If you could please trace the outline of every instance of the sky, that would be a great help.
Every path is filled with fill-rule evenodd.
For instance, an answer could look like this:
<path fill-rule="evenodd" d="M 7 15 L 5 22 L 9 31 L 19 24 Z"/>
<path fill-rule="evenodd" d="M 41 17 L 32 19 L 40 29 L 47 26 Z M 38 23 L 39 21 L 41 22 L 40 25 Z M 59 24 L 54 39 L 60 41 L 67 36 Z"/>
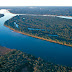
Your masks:
<path fill-rule="evenodd" d="M 0 6 L 72 6 L 72 0 L 0 0 Z"/>

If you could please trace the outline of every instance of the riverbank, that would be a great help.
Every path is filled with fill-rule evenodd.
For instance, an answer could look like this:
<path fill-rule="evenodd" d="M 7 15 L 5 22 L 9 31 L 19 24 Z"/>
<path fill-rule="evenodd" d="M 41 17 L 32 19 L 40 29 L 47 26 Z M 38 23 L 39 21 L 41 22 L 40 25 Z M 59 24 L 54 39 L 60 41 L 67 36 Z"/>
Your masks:
<path fill-rule="evenodd" d="M 40 58 L 37 58 L 34 56 L 23 52 L 19 50 L 15 50 L 15 49 L 5 54 L 0 57 L 0 72 L 72 72 L 72 67 L 62 66 L 64 65 L 59 65 L 44 61 L 44 60 L 39 57 Z M 4 47 L 3 50 L 5 50 Z"/>
<path fill-rule="evenodd" d="M 9 52 L 14 50 L 12 49 L 11 49 L 4 47 L 0 46 L 0 55 L 4 55 Z"/>
<path fill-rule="evenodd" d="M 4 25 L 5 26 L 14 31 L 15 32 L 23 34 L 29 36 L 36 38 L 43 40 L 49 41 L 50 42 L 57 43 L 63 45 L 69 46 L 72 47 L 72 45 L 68 44 L 65 44 L 61 42 L 52 40 L 53 39 L 47 39 L 40 37 L 28 34 L 28 33 L 21 32 L 9 27 L 10 26 Z"/>

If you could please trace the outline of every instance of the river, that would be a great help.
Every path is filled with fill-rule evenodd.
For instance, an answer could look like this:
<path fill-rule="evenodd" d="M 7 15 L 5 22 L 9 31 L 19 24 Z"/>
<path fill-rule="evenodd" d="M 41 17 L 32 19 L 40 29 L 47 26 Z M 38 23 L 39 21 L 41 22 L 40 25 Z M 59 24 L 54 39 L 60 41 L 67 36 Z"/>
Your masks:
<path fill-rule="evenodd" d="M 8 28 L 4 26 L 4 22 L 7 20 L 8 20 L 14 16 L 16 16 L 16 14 L 13 14 L 9 12 L 2 13 L 4 14 L 4 17 L 1 17 L 0 20 L 0 45 L 11 49 L 15 49 L 20 50 L 29 54 L 31 54 L 37 57 L 40 57 L 45 60 L 50 62 L 54 62 L 52 63 L 63 65 L 72 66 L 72 62 L 71 64 L 72 60 L 72 47 L 62 45 L 54 43 L 53 43 L 46 41 L 35 38 L 29 36 L 14 32 Z"/>

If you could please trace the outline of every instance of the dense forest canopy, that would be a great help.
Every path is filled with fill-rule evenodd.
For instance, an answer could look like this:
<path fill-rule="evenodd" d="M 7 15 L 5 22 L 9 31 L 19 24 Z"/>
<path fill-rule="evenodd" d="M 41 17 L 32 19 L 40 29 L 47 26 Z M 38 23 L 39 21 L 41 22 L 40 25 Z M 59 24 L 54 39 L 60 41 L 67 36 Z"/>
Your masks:
<path fill-rule="evenodd" d="M 27 54 L 18 50 L 13 50 L 9 52 L 8 51 L 5 55 L 1 55 L 0 58 L 0 72 L 71 72 L 72 70 L 72 68 L 70 67 L 60 65 L 52 64 L 54 63 L 45 62 L 43 59 L 39 58 L 41 57 L 37 58 L 29 54 Z"/>
<path fill-rule="evenodd" d="M 72 7 L 16 7 L 18 8 L 13 8 L 10 10 L 9 11 L 13 13 L 17 13 L 22 14 L 20 13 L 25 14 L 23 13 L 28 14 L 39 14 L 43 15 L 44 14 L 57 15 L 61 15 L 68 16 L 72 16 Z"/>
<path fill-rule="evenodd" d="M 48 16 L 43 17 L 45 16 L 30 16 L 24 15 L 26 16 L 22 15 L 19 15 L 21 16 L 16 16 L 5 22 L 5 26 L 6 25 L 10 27 L 15 29 L 16 30 L 30 34 L 34 35 L 35 36 L 42 37 L 46 39 L 50 39 L 61 42 L 64 44 L 71 44 L 72 46 L 72 20 L 68 19 L 64 19 L 56 17 Z M 18 27 L 14 24 L 16 23 L 18 26 Z"/>
<path fill-rule="evenodd" d="M 61 15 L 68 16 L 72 16 L 72 7 L 66 7 L 62 6 L 64 7 L 61 7 L 57 6 L 59 7 L 53 6 L 32 6 L 34 7 L 30 6 L 23 6 L 19 7 L 0 7 L 0 9 L 8 9 L 10 12 L 18 14 L 40 14 L 41 15 L 46 14 L 50 15 L 48 14 L 53 15 Z"/>

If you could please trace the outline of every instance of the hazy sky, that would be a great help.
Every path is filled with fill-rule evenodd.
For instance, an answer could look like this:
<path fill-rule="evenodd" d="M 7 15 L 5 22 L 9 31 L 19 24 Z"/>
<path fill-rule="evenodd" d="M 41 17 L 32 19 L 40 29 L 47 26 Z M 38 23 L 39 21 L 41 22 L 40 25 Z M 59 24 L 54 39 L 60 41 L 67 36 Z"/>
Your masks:
<path fill-rule="evenodd" d="M 0 6 L 72 6 L 72 0 L 0 0 Z"/>

